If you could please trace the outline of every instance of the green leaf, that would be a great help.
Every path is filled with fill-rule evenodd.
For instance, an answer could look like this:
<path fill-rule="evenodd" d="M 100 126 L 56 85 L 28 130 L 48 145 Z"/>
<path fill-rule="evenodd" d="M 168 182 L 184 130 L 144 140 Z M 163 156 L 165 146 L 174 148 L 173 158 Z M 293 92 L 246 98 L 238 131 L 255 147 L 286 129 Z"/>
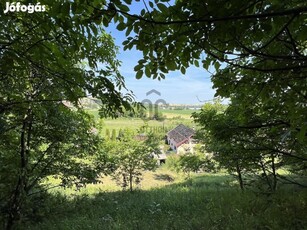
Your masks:
<path fill-rule="evenodd" d="M 141 64 L 139 64 L 134 67 L 134 71 L 136 71 L 136 72 L 143 68 L 143 65 Z"/>
<path fill-rule="evenodd" d="M 180 69 L 181 72 L 184 76 L 186 72 L 186 69 L 183 65 Z"/>
<path fill-rule="evenodd" d="M 71 6 L 72 14 L 75 14 L 78 8 L 77 4 L 74 2 L 73 2 Z"/>
<path fill-rule="evenodd" d="M 127 12 L 129 11 L 129 7 L 125 5 L 121 4 L 119 6 L 118 4 L 118 8 L 122 11 Z"/>
<path fill-rule="evenodd" d="M 105 27 L 107 27 L 109 25 L 109 21 L 108 17 L 104 16 L 103 17 L 102 22 Z"/>
<path fill-rule="evenodd" d="M 306 124 L 302 126 L 298 134 L 298 140 L 302 143 L 304 143 L 305 138 L 306 140 L 307 132 L 307 124 Z"/>
<path fill-rule="evenodd" d="M 167 62 L 166 65 L 167 66 L 169 70 L 175 70 L 177 67 L 176 63 L 172 60 L 171 60 Z"/>
<path fill-rule="evenodd" d="M 136 75 L 136 79 L 141 79 L 143 75 L 143 70 L 139 70 Z"/>
<path fill-rule="evenodd" d="M 149 78 L 151 76 L 151 72 L 149 67 L 147 65 L 145 68 L 145 75 Z"/>
<path fill-rule="evenodd" d="M 198 60 L 194 60 L 194 65 L 197 67 L 199 67 L 199 64 Z"/>
<path fill-rule="evenodd" d="M 204 67 L 206 70 L 210 70 L 209 69 L 211 63 L 211 60 L 208 58 L 206 58 L 206 59 L 202 61 L 203 65 L 203 69 Z"/>
<path fill-rule="evenodd" d="M 126 27 L 127 26 L 123 23 L 119 23 L 116 28 L 120 31 L 123 31 Z"/>
<path fill-rule="evenodd" d="M 217 60 L 214 64 L 214 66 L 216 70 L 217 71 L 218 71 L 221 65 Z"/>
<path fill-rule="evenodd" d="M 63 5 L 61 11 L 62 9 L 62 12 L 68 15 L 69 15 L 70 11 L 70 3 L 69 2 L 65 2 Z"/>
<path fill-rule="evenodd" d="M 168 10 L 168 7 L 165 5 L 161 3 L 158 3 L 157 6 L 158 8 L 162 13 Z"/>
<path fill-rule="evenodd" d="M 126 31 L 125 34 L 127 36 L 129 36 L 133 28 L 132 26 L 128 26 Z"/>
<path fill-rule="evenodd" d="M 97 27 L 93 25 L 91 28 L 93 32 L 93 33 L 96 37 L 98 33 Z"/>

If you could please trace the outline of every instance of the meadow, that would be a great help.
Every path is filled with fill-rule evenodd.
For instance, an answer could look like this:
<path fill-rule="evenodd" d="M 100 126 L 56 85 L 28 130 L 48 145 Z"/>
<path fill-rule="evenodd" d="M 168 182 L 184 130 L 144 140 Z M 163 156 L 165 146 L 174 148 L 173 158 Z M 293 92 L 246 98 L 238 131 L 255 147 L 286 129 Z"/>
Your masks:
<path fill-rule="evenodd" d="M 121 129 L 128 129 L 137 130 L 141 128 L 142 126 L 146 125 L 149 127 L 158 127 L 166 129 L 164 130 L 169 130 L 180 124 L 184 124 L 188 126 L 192 127 L 196 125 L 191 117 L 192 113 L 196 111 L 192 110 L 179 110 L 161 109 L 162 114 L 166 119 L 162 121 L 154 120 L 146 120 L 139 118 L 133 118 L 121 117 L 116 119 L 108 118 L 103 119 L 103 128 L 111 131 L 114 129 L 117 133 Z M 87 110 L 88 113 L 94 116 L 97 121 L 99 118 L 99 114 L 98 110 Z"/>
<path fill-rule="evenodd" d="M 36 223 L 29 224 L 21 228 L 30 230 L 51 229 L 69 230 L 82 229 L 129 229 L 133 230 L 138 229 L 235 229 L 304 229 L 307 224 L 307 209 L 306 205 L 307 195 L 306 191 L 296 187 L 286 187 L 273 194 L 269 194 L 248 190 L 243 192 L 239 190 L 238 185 L 232 176 L 224 174 L 209 174 L 205 173 L 193 174 L 189 180 L 182 174 L 171 171 L 164 166 L 153 172 L 146 172 L 140 187 L 134 192 L 123 191 L 108 178 L 103 178 L 104 184 L 89 185 L 77 192 L 72 189 L 57 189 L 53 190 L 44 208 L 44 212 Z"/>
<path fill-rule="evenodd" d="M 184 109 L 162 109 L 160 110 L 165 117 L 166 115 L 166 118 L 178 118 L 191 119 L 191 116 L 193 112 L 197 112 L 196 110 Z"/>
<path fill-rule="evenodd" d="M 178 119 L 174 120 L 170 119 L 167 119 L 163 121 L 151 120 L 145 122 L 145 121 L 139 118 L 120 118 L 116 119 L 106 119 L 103 121 L 105 126 L 103 127 L 106 129 L 111 129 L 109 130 L 116 129 L 114 130 L 127 129 L 131 129 L 135 130 L 140 129 L 143 125 L 148 125 L 148 127 L 159 127 L 167 129 L 171 129 L 180 124 L 184 124 L 189 126 L 193 126 L 194 124 L 192 120 L 182 119 Z"/>

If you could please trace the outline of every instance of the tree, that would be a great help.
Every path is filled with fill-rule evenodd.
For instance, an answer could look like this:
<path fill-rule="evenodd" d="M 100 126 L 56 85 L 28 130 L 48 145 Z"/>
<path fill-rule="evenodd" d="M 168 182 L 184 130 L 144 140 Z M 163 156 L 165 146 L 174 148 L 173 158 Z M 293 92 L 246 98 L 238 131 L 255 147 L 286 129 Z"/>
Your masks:
<path fill-rule="evenodd" d="M 107 128 L 105 132 L 105 139 L 108 139 L 106 140 L 110 139 L 110 130 Z"/>
<path fill-rule="evenodd" d="M 116 130 L 114 129 L 112 129 L 111 139 L 114 141 L 115 141 L 117 137 L 116 134 Z"/>
<path fill-rule="evenodd" d="M 153 116 L 152 119 L 160 121 L 164 121 L 166 117 L 167 116 L 163 115 L 164 114 L 160 111 L 156 112 Z"/>
<path fill-rule="evenodd" d="M 156 160 L 152 157 L 152 153 L 157 149 L 157 142 L 155 138 L 151 135 L 146 141 L 139 141 L 135 140 L 132 131 L 126 130 L 121 133 L 121 138 L 117 140 L 111 140 L 108 142 L 106 142 L 103 148 L 110 158 L 109 162 L 113 162 L 112 170 L 108 172 L 117 182 L 120 186 L 124 189 L 128 188 L 131 193 L 133 190 L 134 184 L 139 184 L 142 178 L 142 174 L 144 170 L 154 170 L 157 166 Z M 101 159 L 99 156 L 96 164 L 100 164 Z"/>
<path fill-rule="evenodd" d="M 207 156 L 203 153 L 197 152 L 199 153 L 192 153 L 184 154 L 180 156 L 177 164 L 177 168 L 185 173 L 186 173 L 188 178 L 190 177 L 191 172 L 198 172 L 202 170 L 210 171 L 214 169 L 214 165 L 209 156 Z"/>
<path fill-rule="evenodd" d="M 206 104 L 199 113 L 194 113 L 193 116 L 196 122 L 200 124 L 202 128 L 198 133 L 198 137 L 204 144 L 206 150 L 213 153 L 213 159 L 219 162 L 220 166 L 226 169 L 231 173 L 235 173 L 241 188 L 244 189 L 245 185 L 248 181 L 244 180 L 250 176 L 259 176 L 262 181 L 266 184 L 268 189 L 272 191 L 276 191 L 278 177 L 277 170 L 282 167 L 289 164 L 287 154 L 287 144 L 280 141 L 279 137 L 281 131 L 277 129 L 271 129 L 271 127 L 259 129 L 249 129 L 240 125 L 241 119 L 238 115 L 237 111 L 230 106 L 223 112 L 218 113 L 214 106 L 210 104 Z M 260 122 L 261 116 L 250 113 L 250 116 L 256 117 Z M 280 153 L 282 150 L 283 154 Z"/>
<path fill-rule="evenodd" d="M 69 185 L 73 182 L 79 184 L 94 179 L 94 169 L 84 161 L 79 159 L 86 157 L 90 159 L 97 146 L 98 138 L 92 131 L 94 123 L 80 108 L 79 99 L 90 95 L 97 98 L 102 102 L 100 111 L 101 115 L 115 116 L 124 108 L 128 110 L 132 101 L 132 94 L 121 95 L 118 90 L 125 87 L 123 79 L 118 70 L 119 63 L 116 59 L 117 50 L 110 35 L 103 30 L 99 22 L 91 19 L 94 9 L 83 1 L 63 1 L 39 1 L 47 7 L 45 12 L 29 14 L 22 12 L 13 12 L 0 16 L 0 138 L 0 155 L 1 163 L 0 174 L 1 180 L 0 185 L 1 213 L 6 213 L 6 228 L 9 229 L 26 214 L 27 199 L 36 195 L 41 189 L 40 182 L 49 175 L 56 175 L 60 177 L 63 185 Z M 0 11 L 4 10 L 1 4 Z"/>

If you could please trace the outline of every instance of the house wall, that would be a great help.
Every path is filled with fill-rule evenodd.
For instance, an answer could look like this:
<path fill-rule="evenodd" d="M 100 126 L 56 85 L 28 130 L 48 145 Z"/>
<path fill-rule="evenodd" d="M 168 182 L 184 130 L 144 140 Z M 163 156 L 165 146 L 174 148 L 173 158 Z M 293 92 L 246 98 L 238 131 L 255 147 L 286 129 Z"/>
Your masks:
<path fill-rule="evenodd" d="M 190 141 L 186 143 L 181 145 L 177 148 L 177 153 L 180 154 L 193 153 L 194 151 L 195 144 L 192 144 Z"/>
<path fill-rule="evenodd" d="M 177 144 L 179 143 L 177 143 L 172 139 L 168 138 L 168 143 L 170 146 L 172 150 L 176 151 L 177 149 Z"/>
<path fill-rule="evenodd" d="M 181 145 L 186 144 L 190 144 L 191 140 L 191 138 L 189 138 L 182 142 L 178 143 L 176 142 L 172 139 L 168 137 L 167 136 L 167 141 L 170 147 L 174 152 L 175 150 L 177 154 L 178 153 L 178 149 L 179 149 Z"/>

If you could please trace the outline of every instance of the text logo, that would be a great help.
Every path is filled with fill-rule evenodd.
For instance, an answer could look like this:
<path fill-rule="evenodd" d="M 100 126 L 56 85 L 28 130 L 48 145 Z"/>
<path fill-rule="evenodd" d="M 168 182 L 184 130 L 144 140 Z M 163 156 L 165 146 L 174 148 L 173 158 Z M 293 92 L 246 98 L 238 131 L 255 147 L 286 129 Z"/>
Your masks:
<path fill-rule="evenodd" d="M 149 118 L 153 118 L 153 119 L 157 118 L 159 114 L 157 113 L 159 112 L 158 110 L 159 104 L 165 105 L 167 104 L 165 100 L 163 99 L 159 99 L 154 102 L 154 105 L 151 100 L 147 99 L 145 99 L 141 102 L 143 105 L 148 104 L 149 114 Z M 161 93 L 158 91 L 154 89 L 152 89 L 146 93 L 146 96 L 148 96 L 152 94 L 157 94 L 155 95 L 161 96 Z"/>
<path fill-rule="evenodd" d="M 30 13 L 39 12 L 45 12 L 46 10 L 46 9 L 45 5 L 40 5 L 42 4 L 38 3 L 34 5 L 30 3 L 27 5 L 21 4 L 20 2 L 14 3 L 16 2 L 10 3 L 11 2 L 6 2 L 6 6 L 4 12 L 5 14 L 9 12 L 26 12 L 32 14 Z"/>

